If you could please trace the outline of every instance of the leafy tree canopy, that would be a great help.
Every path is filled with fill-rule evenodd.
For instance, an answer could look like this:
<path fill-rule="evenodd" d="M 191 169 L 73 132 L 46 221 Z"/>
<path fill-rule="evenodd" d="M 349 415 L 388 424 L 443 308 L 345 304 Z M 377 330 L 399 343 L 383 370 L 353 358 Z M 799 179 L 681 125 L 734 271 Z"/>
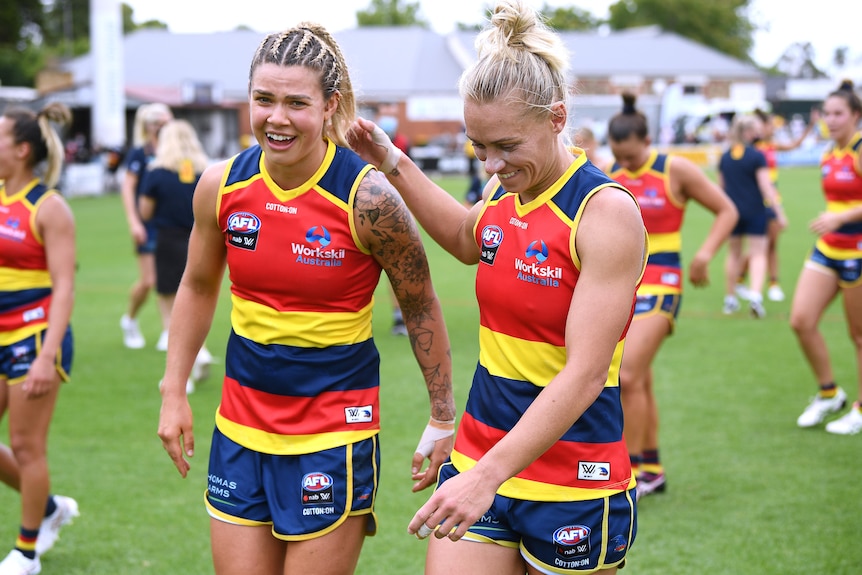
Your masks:
<path fill-rule="evenodd" d="M 40 0 L 0 0 L 0 85 L 13 86 L 33 86 L 37 74 L 52 60 L 68 58 L 88 53 L 90 49 L 90 0 L 56 0 L 44 2 Z M 157 20 L 151 20 L 140 24 L 134 22 L 132 8 L 123 2 L 122 6 L 123 33 L 127 34 L 140 28 L 152 28 L 167 29 L 167 25 Z"/>
<path fill-rule="evenodd" d="M 357 23 L 359 27 L 374 26 L 420 26 L 424 28 L 430 27 L 429 23 L 419 15 L 420 7 L 419 2 L 402 2 L 402 0 L 371 0 L 370 5 L 364 10 L 356 11 Z"/>
<path fill-rule="evenodd" d="M 750 61 L 750 52 L 753 45 L 753 33 L 757 27 L 747 17 L 750 0 L 619 0 L 610 6 L 609 26 L 615 30 L 648 25 L 658 25 L 665 30 L 676 33 L 739 59 Z"/>
<path fill-rule="evenodd" d="M 545 17 L 547 24 L 551 27 L 557 30 L 593 30 L 599 27 L 601 20 L 588 11 L 574 6 L 553 8 L 546 4 L 544 4 L 540 11 Z"/>

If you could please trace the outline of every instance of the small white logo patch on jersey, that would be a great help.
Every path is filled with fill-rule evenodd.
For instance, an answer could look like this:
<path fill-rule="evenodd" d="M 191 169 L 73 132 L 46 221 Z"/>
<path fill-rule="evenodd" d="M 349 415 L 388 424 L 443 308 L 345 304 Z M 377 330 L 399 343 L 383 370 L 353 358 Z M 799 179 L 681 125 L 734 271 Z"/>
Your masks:
<path fill-rule="evenodd" d="M 366 423 L 373 421 L 373 413 L 371 404 L 366 406 L 350 407 L 345 408 L 345 420 L 347 424 Z"/>
<path fill-rule="evenodd" d="M 610 462 L 601 462 L 579 461 L 578 466 L 578 480 L 597 481 L 607 481 L 610 477 Z"/>

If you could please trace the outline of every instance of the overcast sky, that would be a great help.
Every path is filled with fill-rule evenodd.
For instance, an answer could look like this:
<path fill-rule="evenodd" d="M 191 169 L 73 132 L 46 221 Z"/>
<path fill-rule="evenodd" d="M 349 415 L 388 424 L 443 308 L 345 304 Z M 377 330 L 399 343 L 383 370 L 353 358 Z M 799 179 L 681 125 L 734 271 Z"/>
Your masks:
<path fill-rule="evenodd" d="M 355 26 L 355 12 L 372 4 L 369 0 L 242 0 L 227 11 L 211 0 L 125 0 L 134 10 L 133 18 L 137 22 L 155 19 L 165 22 L 171 31 L 181 33 L 200 33 L 231 30 L 240 25 L 265 33 L 287 28 L 303 20 L 315 20 L 334 32 Z M 797 3 L 786 0 L 752 0 L 750 18 L 761 30 L 756 33 L 752 56 L 757 63 L 766 66 L 773 65 L 788 46 L 797 41 L 811 42 L 815 49 L 815 63 L 822 68 L 829 68 L 835 48 L 849 45 L 851 59 L 862 58 L 862 48 L 858 41 L 862 21 L 854 12 L 858 12 L 860 4 L 855 0 L 818 0 L 808 3 Z M 489 0 L 418 0 L 424 17 L 436 31 L 444 33 L 454 29 L 457 22 L 480 23 Z M 613 0 L 580 0 L 574 3 L 555 0 L 531 0 L 538 7 L 547 4 L 554 7 L 575 5 L 600 17 L 606 17 Z M 572 64 L 577 69 L 576 58 Z"/>

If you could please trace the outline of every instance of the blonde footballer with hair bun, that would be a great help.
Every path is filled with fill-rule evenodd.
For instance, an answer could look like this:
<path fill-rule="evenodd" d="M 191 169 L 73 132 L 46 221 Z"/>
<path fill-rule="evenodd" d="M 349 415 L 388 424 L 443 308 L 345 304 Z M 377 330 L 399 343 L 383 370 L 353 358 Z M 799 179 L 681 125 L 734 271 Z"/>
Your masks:
<path fill-rule="evenodd" d="M 624 442 L 619 387 L 619 369 L 637 286 L 645 266 L 647 243 L 643 221 L 633 196 L 587 160 L 585 153 L 572 154 L 567 129 L 570 84 L 569 57 L 561 40 L 523 0 L 502 0 L 493 8 L 490 25 L 477 37 L 477 60 L 460 78 L 466 134 L 491 178 L 480 201 L 468 208 L 425 176 L 406 155 L 387 174 L 429 236 L 460 261 L 476 265 L 476 295 L 480 312 L 478 364 L 450 460 L 441 467 L 436 491 L 411 519 L 407 532 L 428 540 L 426 575 L 466 574 L 615 573 L 635 538 L 635 482 Z M 393 145 L 381 128 L 360 118 L 350 138 L 355 150 L 378 166 L 389 159 Z"/>

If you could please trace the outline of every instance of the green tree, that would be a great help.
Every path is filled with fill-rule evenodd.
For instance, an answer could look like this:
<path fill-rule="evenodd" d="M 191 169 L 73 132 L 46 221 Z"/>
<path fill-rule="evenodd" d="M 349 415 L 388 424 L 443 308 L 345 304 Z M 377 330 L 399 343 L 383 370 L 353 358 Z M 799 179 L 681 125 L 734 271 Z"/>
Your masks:
<path fill-rule="evenodd" d="M 43 21 L 43 7 L 40 0 L 0 0 L 0 35 L 0 85 L 11 86 L 32 86 L 36 73 L 42 66 L 43 60 L 37 47 L 41 39 L 41 28 Z"/>
<path fill-rule="evenodd" d="M 40 0 L 0 0 L 0 20 L 3 24 L 0 28 L 0 49 L 22 47 L 21 42 L 31 40 L 41 27 L 43 20 L 43 7 Z"/>
<path fill-rule="evenodd" d="M 610 6 L 609 25 L 615 30 L 648 25 L 658 25 L 662 28 L 693 40 L 736 58 L 751 62 L 750 53 L 753 44 L 753 33 L 757 27 L 749 20 L 746 13 L 752 0 L 716 0 L 708 2 L 701 0 L 619 0 Z"/>
<path fill-rule="evenodd" d="M 595 30 L 602 22 L 590 12 L 575 6 L 554 8 L 544 4 L 540 11 L 545 17 L 548 25 L 553 28 L 559 30 Z"/>
<path fill-rule="evenodd" d="M 90 18 L 90 9 L 89 0 L 56 0 L 50 4 L 46 5 L 44 11 L 44 23 L 42 27 L 43 42 L 42 47 L 50 55 L 68 58 L 84 54 L 89 51 Z"/>
<path fill-rule="evenodd" d="M 419 15 L 420 7 L 419 2 L 402 2 L 402 0 L 371 0 L 370 5 L 364 10 L 358 10 L 356 14 L 358 26 L 420 26 L 424 28 L 430 27 L 429 23 Z"/>
<path fill-rule="evenodd" d="M 139 23 L 134 22 L 134 9 L 126 3 L 122 3 L 123 34 L 126 35 L 140 29 L 160 29 L 167 30 L 168 28 L 167 24 L 158 20 L 150 20 Z"/>
<path fill-rule="evenodd" d="M 835 66 L 839 68 L 844 68 L 848 61 L 848 56 L 849 48 L 846 46 L 841 46 L 835 48 L 833 55 L 832 61 Z"/>
<path fill-rule="evenodd" d="M 829 76 L 815 64 L 815 50 L 813 45 L 809 42 L 795 42 L 788 47 L 781 56 L 774 67 L 775 71 L 792 78 L 812 79 L 825 78 Z"/>
<path fill-rule="evenodd" d="M 15 86 L 33 86 L 38 72 L 44 68 L 47 62 L 86 54 L 90 49 L 90 0 L 55 0 L 51 1 L 33 0 L 0 0 L 0 85 Z M 132 8 L 123 2 L 122 6 L 123 32 L 128 33 L 141 28 L 167 28 L 165 23 L 155 20 L 139 23 L 134 22 Z"/>

